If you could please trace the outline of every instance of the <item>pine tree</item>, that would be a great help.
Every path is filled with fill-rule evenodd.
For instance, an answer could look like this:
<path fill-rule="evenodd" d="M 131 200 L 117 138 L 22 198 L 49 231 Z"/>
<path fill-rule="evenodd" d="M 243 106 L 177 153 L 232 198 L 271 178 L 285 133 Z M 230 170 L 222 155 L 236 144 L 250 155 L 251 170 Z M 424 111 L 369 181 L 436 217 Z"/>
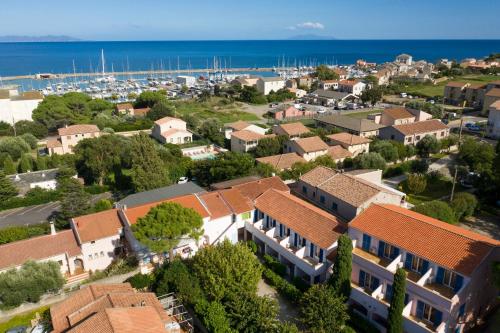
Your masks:
<path fill-rule="evenodd" d="M 403 333 L 403 314 L 405 294 L 406 274 L 405 270 L 399 267 L 394 275 L 394 282 L 392 288 L 393 292 L 388 313 L 388 324 L 387 333 Z"/>
<path fill-rule="evenodd" d="M 16 173 L 16 167 L 10 155 L 8 155 L 5 159 L 3 165 L 3 169 L 4 173 L 8 175 Z"/>
<path fill-rule="evenodd" d="M 0 171 L 0 200 L 3 201 L 15 196 L 19 193 L 18 192 L 16 188 L 13 184 L 11 180 L 7 178 L 6 177 L 3 171 Z"/>
<path fill-rule="evenodd" d="M 351 283 L 350 285 L 352 266 L 352 242 L 348 235 L 343 234 L 339 237 L 338 241 L 337 254 L 333 268 L 333 272 L 329 282 L 330 284 L 337 293 L 344 296 L 348 299 L 351 291 Z"/>

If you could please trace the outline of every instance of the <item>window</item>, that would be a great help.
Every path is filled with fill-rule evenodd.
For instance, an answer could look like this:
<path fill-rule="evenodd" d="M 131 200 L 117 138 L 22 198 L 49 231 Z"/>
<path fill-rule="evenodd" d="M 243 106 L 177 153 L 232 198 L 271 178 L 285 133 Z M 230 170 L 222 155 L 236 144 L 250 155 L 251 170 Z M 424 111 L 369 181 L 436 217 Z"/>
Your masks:
<path fill-rule="evenodd" d="M 395 259 L 399 254 L 399 248 L 398 248 L 386 243 L 380 242 L 378 247 L 382 246 L 382 257 L 384 257 L 391 260 Z"/>
<path fill-rule="evenodd" d="M 421 272 L 423 264 L 423 260 L 421 258 L 417 257 L 413 257 L 412 259 L 411 268 L 410 266 L 411 270 L 412 270 L 416 272 Z"/>
<path fill-rule="evenodd" d="M 433 324 L 434 326 L 438 326 L 442 321 L 442 313 L 431 306 L 427 304 L 420 301 L 418 301 L 417 304 L 416 316 L 418 318 Z"/>
<path fill-rule="evenodd" d="M 314 199 L 316 195 L 316 192 L 314 192 L 312 193 L 313 197 Z"/>
<path fill-rule="evenodd" d="M 371 243 L 371 237 L 369 235 L 363 234 L 362 247 L 365 251 L 369 252 Z"/>
<path fill-rule="evenodd" d="M 375 290 L 379 286 L 380 280 L 369 273 L 360 270 L 359 277 L 359 283 L 360 287 L 363 287 L 367 292 L 371 292 Z"/>
<path fill-rule="evenodd" d="M 465 303 L 461 305 L 459 309 L 458 318 L 460 318 L 464 316 L 465 314 L 465 308 L 466 304 Z"/>
<path fill-rule="evenodd" d="M 429 266 L 429 262 L 419 257 L 415 256 L 410 253 L 406 253 L 406 257 L 405 261 L 404 266 L 407 270 L 410 270 L 418 273 L 423 274 L 428 270 Z"/>
<path fill-rule="evenodd" d="M 307 194 L 307 187 L 306 186 L 302 186 L 302 193 Z"/>
<path fill-rule="evenodd" d="M 242 219 L 250 219 L 251 215 L 251 212 L 246 212 L 241 215 L 242 217 Z"/>
<path fill-rule="evenodd" d="M 94 240 L 89 243 L 94 244 L 95 244 L 95 240 Z"/>
<path fill-rule="evenodd" d="M 393 294 L 393 289 L 391 284 L 387 284 L 386 287 L 385 300 L 389 301 L 390 302 L 392 298 Z"/>
<path fill-rule="evenodd" d="M 416 136 L 416 139 L 417 141 L 420 140 L 420 136 Z"/>
<path fill-rule="evenodd" d="M 93 256 L 91 254 L 88 256 L 91 261 L 93 258 Z"/>
<path fill-rule="evenodd" d="M 324 204 L 325 202 L 325 198 L 322 194 L 320 197 L 320 203 Z"/>
<path fill-rule="evenodd" d="M 67 136 L 67 139 L 70 140 L 71 140 L 71 136 Z"/>
<path fill-rule="evenodd" d="M 58 263 L 61 267 L 63 265 L 63 261 L 61 260 L 59 260 Z"/>
<path fill-rule="evenodd" d="M 302 246 L 305 247 L 306 246 L 306 242 L 307 242 L 306 238 L 302 238 Z"/>
<path fill-rule="evenodd" d="M 338 210 L 338 206 L 337 203 L 333 202 L 332 203 L 331 209 L 334 211 L 337 211 Z"/>
<path fill-rule="evenodd" d="M 104 256 L 104 252 L 102 250 L 100 253 L 101 258 L 102 257 Z"/>

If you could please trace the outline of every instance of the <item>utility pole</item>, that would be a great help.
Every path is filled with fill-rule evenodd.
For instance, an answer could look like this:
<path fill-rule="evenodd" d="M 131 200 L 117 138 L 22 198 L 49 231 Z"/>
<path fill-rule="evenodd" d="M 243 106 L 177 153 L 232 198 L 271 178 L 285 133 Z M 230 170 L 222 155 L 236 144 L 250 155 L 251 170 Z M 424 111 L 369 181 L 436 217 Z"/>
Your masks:
<path fill-rule="evenodd" d="M 458 169 L 457 165 L 455 165 L 455 169 L 453 181 L 451 194 L 450 197 L 450 202 L 452 202 L 454 195 L 456 183 L 457 179 Z M 460 149 L 462 135 L 463 121 L 463 115 L 461 115 L 460 120 L 459 136 L 458 143 L 458 148 Z"/>

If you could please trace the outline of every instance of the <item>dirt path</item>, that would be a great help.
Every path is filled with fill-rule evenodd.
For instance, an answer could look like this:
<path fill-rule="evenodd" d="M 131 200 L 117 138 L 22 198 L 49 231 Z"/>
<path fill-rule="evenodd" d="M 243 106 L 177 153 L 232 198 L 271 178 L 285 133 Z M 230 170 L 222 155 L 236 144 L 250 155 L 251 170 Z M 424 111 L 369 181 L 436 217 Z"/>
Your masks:
<path fill-rule="evenodd" d="M 299 319 L 298 310 L 298 304 L 293 304 L 289 301 L 280 295 L 272 286 L 268 285 L 265 281 L 261 279 L 258 284 L 257 296 L 268 296 L 272 298 L 277 300 L 280 308 L 278 316 L 279 320 L 283 322 L 286 321 L 298 324 L 298 317 Z"/>

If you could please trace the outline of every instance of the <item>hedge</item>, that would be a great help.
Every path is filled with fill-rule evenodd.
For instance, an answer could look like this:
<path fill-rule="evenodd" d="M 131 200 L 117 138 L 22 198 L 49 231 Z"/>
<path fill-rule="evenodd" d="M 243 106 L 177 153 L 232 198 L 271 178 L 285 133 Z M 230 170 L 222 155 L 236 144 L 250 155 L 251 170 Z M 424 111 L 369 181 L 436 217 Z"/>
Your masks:
<path fill-rule="evenodd" d="M 292 284 L 285 279 L 274 272 L 271 269 L 267 268 L 263 271 L 263 276 L 266 282 L 277 289 L 279 293 L 291 301 L 295 302 L 299 301 L 302 294 L 300 290 Z"/>
<path fill-rule="evenodd" d="M 61 196 L 60 192 L 56 190 L 43 190 L 35 188 L 27 193 L 25 197 L 14 197 L 0 203 L 0 211 L 3 210 L 30 206 L 43 204 L 59 200 Z"/>
<path fill-rule="evenodd" d="M 266 253 L 263 257 L 264 262 L 265 266 L 271 269 L 277 274 L 281 276 L 285 276 L 286 274 L 286 265 L 285 265 L 281 263 L 273 257 L 267 254 Z"/>

